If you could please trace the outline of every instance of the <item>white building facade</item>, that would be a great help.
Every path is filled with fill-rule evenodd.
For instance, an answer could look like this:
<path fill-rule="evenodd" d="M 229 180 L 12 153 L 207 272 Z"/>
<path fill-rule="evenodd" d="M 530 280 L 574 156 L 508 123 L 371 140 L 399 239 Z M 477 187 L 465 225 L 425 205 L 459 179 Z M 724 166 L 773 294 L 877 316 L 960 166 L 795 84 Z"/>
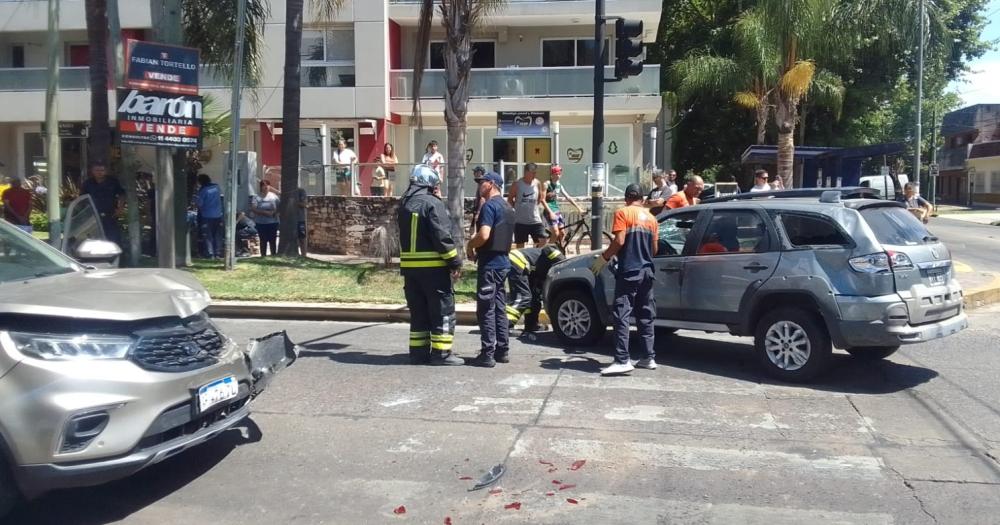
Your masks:
<path fill-rule="evenodd" d="M 401 164 L 418 162 L 428 141 L 436 139 L 447 156 L 443 111 L 444 84 L 441 55 L 443 31 L 436 17 L 431 52 L 423 57 L 428 68 L 422 90 L 423 130 L 411 125 L 413 52 L 419 7 L 415 0 L 348 0 L 333 22 L 318 24 L 313 13 L 306 12 L 302 49 L 301 131 L 300 156 L 302 183 L 313 195 L 337 192 L 329 167 L 338 137 L 345 139 L 363 164 L 375 161 L 387 141 L 395 146 Z M 565 181 L 574 194 L 587 193 L 586 170 L 591 158 L 591 128 L 593 113 L 593 2 L 573 0 L 510 0 L 504 11 L 488 19 L 476 35 L 466 157 L 469 166 L 508 164 L 516 167 L 532 161 L 544 165 L 557 160 L 564 167 Z M 0 160 L 5 174 L 31 175 L 44 154 L 41 130 L 45 109 L 47 4 L 46 0 L 0 0 Z M 652 161 L 649 129 L 661 113 L 660 66 L 647 64 L 641 75 L 607 85 L 605 144 L 610 186 L 622 188 Z M 282 97 L 285 11 L 283 2 L 271 2 L 271 16 L 266 25 L 262 81 L 254 92 L 246 91 L 243 97 L 241 149 L 256 153 L 257 175 L 275 177 L 280 173 Z M 89 122 L 89 88 L 84 0 L 62 0 L 59 109 L 60 122 Z M 558 149 L 555 136 L 498 136 L 497 113 L 508 111 L 546 111 L 559 126 Z M 655 42 L 661 7 L 659 0 L 606 0 L 608 15 L 644 20 L 644 42 Z M 127 38 L 152 39 L 149 0 L 119 0 L 123 35 Z M 78 178 L 86 165 L 85 138 L 63 138 L 64 173 Z M 205 142 L 204 171 L 218 178 L 225 172 L 226 141 Z M 211 96 L 222 111 L 228 108 L 231 92 L 204 67 L 200 79 L 201 94 Z M 374 167 L 363 165 L 355 171 L 358 192 L 366 196 Z M 609 24 L 608 77 L 613 76 L 613 24 Z M 153 171 L 152 152 L 140 147 L 145 171 Z M 397 170 L 397 193 L 404 185 L 404 170 Z M 108 90 L 109 101 L 114 109 L 114 91 Z"/>

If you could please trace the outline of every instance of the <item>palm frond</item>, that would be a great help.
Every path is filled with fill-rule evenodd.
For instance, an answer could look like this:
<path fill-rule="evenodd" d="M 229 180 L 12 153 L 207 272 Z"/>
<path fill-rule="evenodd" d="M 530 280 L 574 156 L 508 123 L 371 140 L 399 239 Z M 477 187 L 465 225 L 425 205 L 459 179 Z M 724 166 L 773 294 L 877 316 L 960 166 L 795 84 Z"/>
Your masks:
<path fill-rule="evenodd" d="M 828 108 L 833 111 L 835 118 L 839 119 L 841 114 L 846 89 L 842 79 L 838 76 L 830 71 L 821 69 L 816 72 L 812 80 L 811 86 L 808 92 L 808 97 L 810 101 L 816 105 Z"/>
<path fill-rule="evenodd" d="M 234 75 L 235 51 L 234 47 L 237 12 L 236 2 L 221 2 L 217 0 L 182 0 L 185 44 L 199 49 L 202 63 L 208 65 L 212 72 L 227 80 L 232 81 Z M 243 79 L 247 87 L 253 88 L 259 84 L 263 72 L 264 24 L 271 14 L 268 0 L 247 0 L 244 40 L 244 70 Z"/>
<path fill-rule="evenodd" d="M 426 66 L 425 55 L 430 46 L 431 28 L 434 11 L 434 0 L 422 0 L 416 35 L 416 43 L 414 48 L 413 91 L 413 99 L 412 110 L 414 123 L 418 129 L 422 129 L 422 118 L 420 105 L 422 81 Z"/>
<path fill-rule="evenodd" d="M 779 66 L 782 60 L 782 53 L 778 46 L 778 41 L 774 38 L 762 11 L 752 9 L 745 12 L 738 20 L 735 27 L 735 32 L 738 58 L 750 69 L 757 72 L 758 76 L 768 85 L 773 85 L 777 82 Z"/>
<path fill-rule="evenodd" d="M 309 0 L 311 10 L 316 14 L 318 22 L 329 22 L 334 20 L 338 11 L 343 7 L 345 0 Z"/>
<path fill-rule="evenodd" d="M 708 55 L 691 55 L 675 63 L 672 69 L 672 73 L 676 80 L 678 88 L 677 94 L 681 102 L 685 102 L 699 93 L 706 92 L 727 95 L 735 91 L 747 89 L 751 81 L 751 77 L 747 71 L 743 70 L 738 62 L 730 58 Z"/>
<path fill-rule="evenodd" d="M 223 138 L 229 136 L 231 131 L 231 111 L 220 111 L 220 107 L 218 102 L 211 94 L 206 94 L 202 96 L 204 120 L 203 118 L 202 136 L 206 139 L 213 138 Z"/>
<path fill-rule="evenodd" d="M 796 100 L 808 91 L 814 77 L 816 69 L 815 61 L 807 60 L 802 60 L 797 62 L 787 71 L 782 76 L 780 83 L 780 87 L 784 93 Z"/>
<path fill-rule="evenodd" d="M 758 96 L 751 92 L 745 91 L 739 91 L 733 97 L 733 101 L 740 106 L 749 109 L 757 109 L 764 103 Z"/>

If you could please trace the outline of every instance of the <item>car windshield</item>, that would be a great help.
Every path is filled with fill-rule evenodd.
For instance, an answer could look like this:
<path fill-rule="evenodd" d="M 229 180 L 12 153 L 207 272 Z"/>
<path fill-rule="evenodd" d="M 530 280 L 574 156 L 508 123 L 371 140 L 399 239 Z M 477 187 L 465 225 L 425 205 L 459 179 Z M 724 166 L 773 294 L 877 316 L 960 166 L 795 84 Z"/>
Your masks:
<path fill-rule="evenodd" d="M 77 269 L 73 262 L 51 247 L 4 222 L 0 221 L 0 283 L 4 283 L 73 272 Z"/>
<path fill-rule="evenodd" d="M 873 231 L 878 241 L 883 244 L 898 246 L 918 245 L 935 240 L 920 221 L 912 213 L 901 207 L 878 206 L 862 209 L 860 213 Z"/>

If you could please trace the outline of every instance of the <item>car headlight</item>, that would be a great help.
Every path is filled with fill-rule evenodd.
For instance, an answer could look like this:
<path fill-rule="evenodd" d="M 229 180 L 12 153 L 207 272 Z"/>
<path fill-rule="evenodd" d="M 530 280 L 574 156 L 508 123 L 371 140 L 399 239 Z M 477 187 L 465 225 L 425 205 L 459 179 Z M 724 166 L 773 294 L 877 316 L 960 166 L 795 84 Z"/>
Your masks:
<path fill-rule="evenodd" d="M 48 360 L 61 360 L 65 361 L 103 359 L 124 359 L 134 344 L 134 340 L 130 337 L 81 334 L 75 335 L 41 334 L 10 332 L 8 334 L 16 350 L 28 356 Z"/>

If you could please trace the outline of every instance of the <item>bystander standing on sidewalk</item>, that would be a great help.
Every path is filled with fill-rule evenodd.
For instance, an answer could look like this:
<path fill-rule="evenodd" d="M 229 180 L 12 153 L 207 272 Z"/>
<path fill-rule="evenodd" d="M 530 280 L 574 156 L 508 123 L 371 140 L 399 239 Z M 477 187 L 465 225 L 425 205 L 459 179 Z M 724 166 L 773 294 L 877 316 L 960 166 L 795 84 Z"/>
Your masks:
<path fill-rule="evenodd" d="M 483 197 L 478 190 L 478 186 L 484 179 L 486 172 L 485 168 L 482 166 L 476 166 L 473 170 L 473 179 L 477 185 L 477 190 L 474 204 L 472 217 L 470 222 L 469 235 L 470 237 L 475 235 L 478 229 L 477 223 L 480 211 L 484 201 Z"/>
<path fill-rule="evenodd" d="M 545 193 L 542 189 L 541 183 L 537 178 L 537 165 L 533 163 L 527 163 L 524 169 L 524 176 L 512 184 L 508 196 L 508 201 L 515 211 L 514 242 L 518 248 L 522 248 L 530 237 L 537 247 L 543 246 L 547 241 L 548 235 L 542 219 L 542 211 L 550 218 L 554 215 L 544 204 Z"/>
<path fill-rule="evenodd" d="M 704 189 L 704 181 L 700 176 L 694 175 L 690 175 L 687 179 L 683 190 L 675 194 L 668 199 L 666 203 L 666 207 L 672 209 L 680 208 L 699 204 L 701 194 Z"/>
<path fill-rule="evenodd" d="M 82 183 L 80 194 L 90 196 L 97 210 L 106 238 L 122 247 L 121 230 L 117 219 L 121 216 L 124 206 L 125 191 L 117 179 L 108 176 L 106 165 L 99 163 L 94 163 L 90 168 L 90 177 Z"/>
<path fill-rule="evenodd" d="M 629 184 L 625 190 L 626 206 L 616 211 L 612 228 L 614 236 L 610 246 L 602 253 L 596 256 L 591 268 L 595 275 L 599 274 L 614 255 L 618 255 L 618 265 L 615 284 L 613 317 L 615 336 L 615 361 L 601 371 L 601 375 L 613 375 L 631 372 L 635 367 L 653 369 L 657 367 L 655 360 L 654 337 L 655 302 L 653 292 L 654 268 L 653 257 L 657 254 L 658 236 L 658 222 L 642 205 L 641 188 L 636 184 Z M 630 321 L 634 314 L 644 353 L 643 358 L 634 364 L 630 359 L 629 344 Z"/>
<path fill-rule="evenodd" d="M 299 187 L 296 191 L 298 249 L 302 258 L 307 257 L 308 243 L 307 223 L 308 205 L 308 195 L 304 188 Z"/>
<path fill-rule="evenodd" d="M 212 181 L 208 175 L 203 173 L 198 175 L 199 188 L 195 200 L 198 224 L 202 239 L 201 255 L 205 258 L 211 259 L 216 258 L 222 258 L 224 253 L 223 245 L 224 241 L 223 216 L 223 195 L 220 187 Z"/>
<path fill-rule="evenodd" d="M 425 153 L 422 158 L 421 163 L 431 168 L 441 178 L 441 166 L 445 164 L 445 159 L 439 150 L 439 145 L 436 140 L 432 140 L 427 145 L 425 149 Z"/>
<path fill-rule="evenodd" d="M 15 176 L 10 179 L 9 187 L 0 192 L 0 199 L 3 205 L 3 215 L 4 219 L 26 232 L 31 234 L 32 230 L 30 219 L 32 196 L 32 192 L 24 188 L 21 180 Z"/>
<path fill-rule="evenodd" d="M 509 339 L 508 320 L 505 314 L 506 304 L 505 282 L 510 268 L 509 254 L 513 235 L 514 221 L 514 212 L 502 196 L 503 180 L 499 174 L 490 171 L 480 180 L 478 192 L 485 200 L 479 216 L 477 233 L 469 240 L 466 251 L 469 259 L 477 261 L 477 315 L 481 337 L 481 349 L 473 365 L 493 368 L 497 362 L 509 363 Z"/>
<path fill-rule="evenodd" d="M 565 234 L 566 222 L 562 213 L 558 198 L 564 198 L 574 206 L 579 213 L 583 214 L 584 211 L 566 190 L 560 181 L 562 173 L 562 168 L 558 165 L 553 165 L 550 169 L 550 181 L 546 184 L 545 199 L 548 209 L 551 226 L 551 233 L 555 237 L 554 242 L 561 247 Z"/>
<path fill-rule="evenodd" d="M 337 149 L 333 154 L 333 158 L 335 166 L 335 176 L 339 194 L 343 196 L 351 196 L 352 194 L 350 183 L 352 179 L 352 171 L 358 160 L 356 153 L 348 147 L 345 139 L 342 138 L 337 141 Z"/>
<path fill-rule="evenodd" d="M 754 174 L 754 186 L 749 191 L 750 193 L 763 192 L 768 192 L 773 191 L 774 188 L 768 183 L 769 176 L 767 171 L 763 169 L 757 169 Z"/>
<path fill-rule="evenodd" d="M 259 188 L 259 195 L 251 197 L 251 209 L 259 236 L 261 256 L 267 256 L 269 248 L 272 255 L 277 255 L 277 235 L 279 227 L 279 221 L 278 214 L 280 199 L 274 192 L 270 191 L 270 185 L 265 181 L 261 181 Z"/>

